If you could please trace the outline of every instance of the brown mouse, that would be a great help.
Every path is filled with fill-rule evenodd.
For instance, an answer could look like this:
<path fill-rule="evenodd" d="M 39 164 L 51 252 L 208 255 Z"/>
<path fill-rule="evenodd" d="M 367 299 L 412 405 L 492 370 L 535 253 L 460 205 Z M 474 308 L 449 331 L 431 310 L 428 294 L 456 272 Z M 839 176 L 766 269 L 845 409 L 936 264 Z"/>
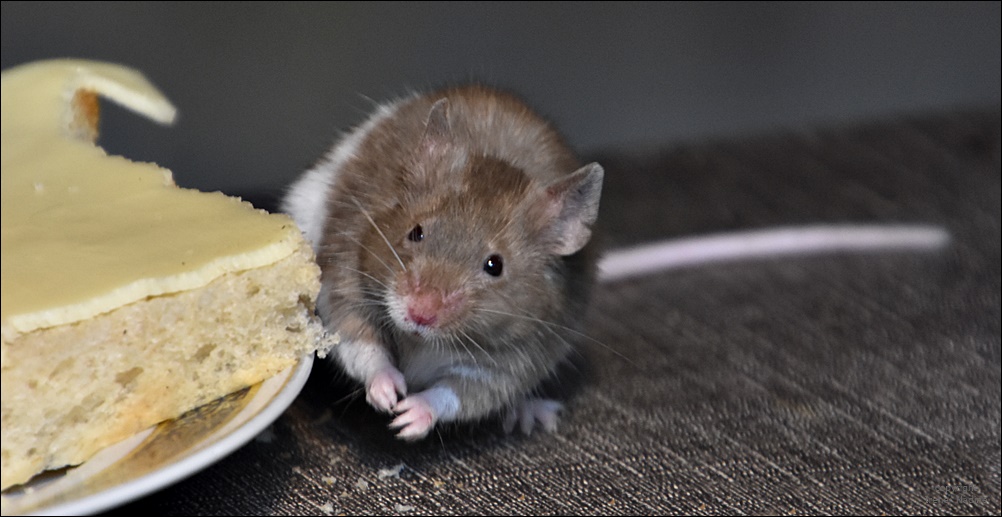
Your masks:
<path fill-rule="evenodd" d="M 476 84 L 413 95 L 381 105 L 364 123 L 344 136 L 322 160 L 293 184 L 282 204 L 312 242 L 323 273 L 318 309 L 327 326 L 342 338 L 332 354 L 348 375 L 364 384 L 368 402 L 376 409 L 397 415 L 390 425 L 405 440 L 423 439 L 438 423 L 476 420 L 496 413 L 506 413 L 509 431 L 517 420 L 527 434 L 537 422 L 549 431 L 556 427 L 559 402 L 534 398 L 533 391 L 573 351 L 597 271 L 590 231 L 597 218 L 604 170 L 596 163 L 582 165 L 553 126 L 513 95 Z"/>

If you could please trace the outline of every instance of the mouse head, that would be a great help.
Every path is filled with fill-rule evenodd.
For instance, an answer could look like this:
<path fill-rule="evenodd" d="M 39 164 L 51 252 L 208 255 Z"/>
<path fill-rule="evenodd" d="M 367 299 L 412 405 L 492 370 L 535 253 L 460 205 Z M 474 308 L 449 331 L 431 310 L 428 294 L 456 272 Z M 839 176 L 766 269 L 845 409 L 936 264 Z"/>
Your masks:
<path fill-rule="evenodd" d="M 603 172 L 599 164 L 590 164 L 545 184 L 531 178 L 522 169 L 498 157 L 472 154 L 459 135 L 454 135 L 449 125 L 447 101 L 441 99 L 431 108 L 412 164 L 405 172 L 406 193 L 391 211 L 378 219 L 402 266 L 385 283 L 384 303 L 397 330 L 431 339 L 469 339 L 476 335 L 515 334 L 537 328 L 539 319 L 552 318 L 565 304 L 563 257 L 577 253 L 588 243 L 598 211 Z"/>

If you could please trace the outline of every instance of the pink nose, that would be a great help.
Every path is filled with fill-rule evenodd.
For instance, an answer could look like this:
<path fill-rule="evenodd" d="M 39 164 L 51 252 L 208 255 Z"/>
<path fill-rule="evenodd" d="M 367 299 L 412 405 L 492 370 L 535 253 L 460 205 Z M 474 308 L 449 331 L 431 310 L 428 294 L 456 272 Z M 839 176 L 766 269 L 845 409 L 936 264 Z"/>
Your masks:
<path fill-rule="evenodd" d="M 440 312 L 443 308 L 443 302 L 441 294 L 436 291 L 418 291 L 410 296 L 407 302 L 407 319 L 413 323 L 420 326 L 431 326 L 435 324 L 438 318 Z"/>
<path fill-rule="evenodd" d="M 407 313 L 407 318 L 412 322 L 420 326 L 433 326 L 437 320 L 437 316 L 433 313 L 423 313 L 413 307 L 409 307 Z"/>

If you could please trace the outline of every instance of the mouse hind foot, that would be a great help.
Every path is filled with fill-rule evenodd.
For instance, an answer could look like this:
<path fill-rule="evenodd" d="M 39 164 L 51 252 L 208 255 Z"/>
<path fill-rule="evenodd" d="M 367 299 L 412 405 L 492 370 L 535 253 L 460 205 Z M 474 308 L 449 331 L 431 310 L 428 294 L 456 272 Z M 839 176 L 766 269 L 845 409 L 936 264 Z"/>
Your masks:
<path fill-rule="evenodd" d="M 512 407 L 505 416 L 502 425 L 505 433 L 509 434 L 514 431 L 516 424 L 524 435 L 530 435 L 535 428 L 537 423 L 542 430 L 549 433 L 556 432 L 559 420 L 559 415 L 563 408 L 563 404 L 555 400 L 530 397 Z"/>

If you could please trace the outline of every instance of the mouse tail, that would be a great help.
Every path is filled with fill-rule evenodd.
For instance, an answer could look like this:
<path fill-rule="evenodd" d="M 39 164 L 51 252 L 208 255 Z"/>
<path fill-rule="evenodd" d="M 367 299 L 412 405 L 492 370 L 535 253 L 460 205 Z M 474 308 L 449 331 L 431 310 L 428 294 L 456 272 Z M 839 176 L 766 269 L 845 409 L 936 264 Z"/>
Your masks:
<path fill-rule="evenodd" d="M 599 264 L 599 282 L 609 282 L 679 268 L 700 266 L 718 262 L 789 256 L 801 256 L 837 252 L 866 252 L 903 250 L 930 251 L 942 248 L 949 242 L 949 233 L 941 227 L 925 225 L 819 225 L 815 226 L 773 228 L 676 239 L 606 252 Z"/>

